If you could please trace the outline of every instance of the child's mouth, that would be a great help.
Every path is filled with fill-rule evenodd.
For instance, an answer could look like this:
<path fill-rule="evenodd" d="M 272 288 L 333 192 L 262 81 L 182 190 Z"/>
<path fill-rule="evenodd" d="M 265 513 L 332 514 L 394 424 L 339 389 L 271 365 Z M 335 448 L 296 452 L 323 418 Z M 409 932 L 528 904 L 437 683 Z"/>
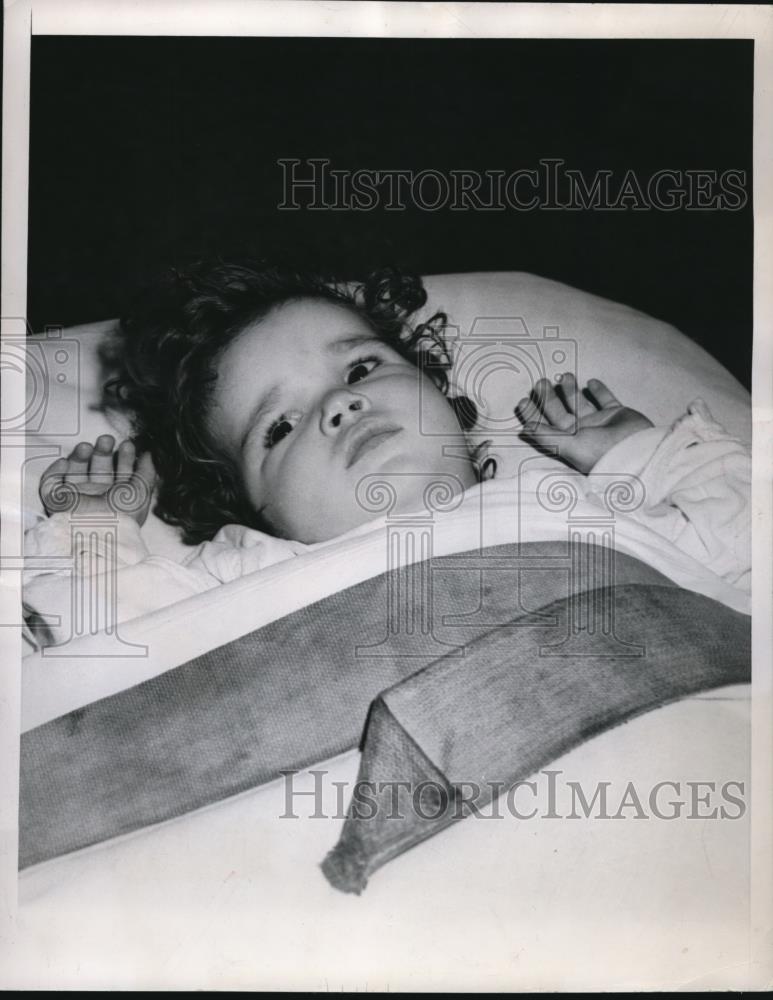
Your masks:
<path fill-rule="evenodd" d="M 402 429 L 395 426 L 369 422 L 365 424 L 359 424 L 352 428 L 348 435 L 349 439 L 346 443 L 346 468 L 351 467 L 366 454 L 379 447 Z"/>

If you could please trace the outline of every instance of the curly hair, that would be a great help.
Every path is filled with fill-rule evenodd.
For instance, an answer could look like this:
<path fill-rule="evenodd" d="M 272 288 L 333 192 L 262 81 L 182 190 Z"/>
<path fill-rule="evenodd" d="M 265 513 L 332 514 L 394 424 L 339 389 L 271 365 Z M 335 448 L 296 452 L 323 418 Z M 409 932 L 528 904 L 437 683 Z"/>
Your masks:
<path fill-rule="evenodd" d="M 313 298 L 335 303 L 356 311 L 385 343 L 425 372 L 440 390 L 448 396 L 451 361 L 444 338 L 447 318 L 441 311 L 413 327 L 409 320 L 426 302 L 426 293 L 420 277 L 391 268 L 372 273 L 362 284 L 352 285 L 325 280 L 322 276 L 282 266 L 203 261 L 183 270 L 173 269 L 143 295 L 120 324 L 118 345 L 119 371 L 106 387 L 105 405 L 129 408 L 138 450 L 150 452 L 160 480 L 155 511 L 166 522 L 181 529 L 184 542 L 193 544 L 212 538 L 220 528 L 231 522 L 271 532 L 249 503 L 237 465 L 218 448 L 207 426 L 208 406 L 217 376 L 217 363 L 224 350 L 244 329 L 284 302 Z M 474 406 L 466 398 L 449 399 L 464 430 L 475 423 Z"/>

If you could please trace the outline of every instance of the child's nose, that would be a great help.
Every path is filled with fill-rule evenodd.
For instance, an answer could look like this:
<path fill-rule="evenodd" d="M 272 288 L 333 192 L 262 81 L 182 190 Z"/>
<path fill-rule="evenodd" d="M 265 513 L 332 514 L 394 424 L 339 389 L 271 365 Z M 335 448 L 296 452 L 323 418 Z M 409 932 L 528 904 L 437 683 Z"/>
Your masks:
<path fill-rule="evenodd" d="M 344 389 L 337 389 L 326 396 L 322 405 L 321 426 L 324 433 L 336 433 L 341 429 L 348 426 L 359 418 L 370 406 L 369 400 L 363 395 Z"/>

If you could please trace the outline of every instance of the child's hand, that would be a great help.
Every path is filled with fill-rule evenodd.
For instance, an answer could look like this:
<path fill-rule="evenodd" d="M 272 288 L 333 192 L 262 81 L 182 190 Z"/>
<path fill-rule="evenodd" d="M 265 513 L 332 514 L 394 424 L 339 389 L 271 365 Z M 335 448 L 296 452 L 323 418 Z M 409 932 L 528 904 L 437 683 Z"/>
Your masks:
<path fill-rule="evenodd" d="M 559 383 L 559 393 L 548 379 L 541 379 L 535 386 L 532 399 L 524 398 L 516 405 L 515 412 L 524 425 L 522 436 L 539 447 L 546 449 L 557 448 L 560 459 L 586 475 L 605 453 L 619 442 L 639 431 L 653 426 L 652 422 L 640 412 L 623 406 L 602 382 L 591 378 L 586 387 L 593 400 L 593 404 L 580 392 L 572 373 L 564 373 Z"/>
<path fill-rule="evenodd" d="M 135 446 L 130 440 L 123 441 L 114 453 L 115 439 L 110 435 L 101 435 L 93 446 L 87 442 L 80 442 L 67 458 L 60 458 L 49 466 L 42 476 L 39 490 L 41 499 L 48 515 L 64 510 L 73 510 L 79 514 L 125 513 L 142 526 L 148 514 L 156 474 L 149 454 L 145 453 L 137 461 Z"/>

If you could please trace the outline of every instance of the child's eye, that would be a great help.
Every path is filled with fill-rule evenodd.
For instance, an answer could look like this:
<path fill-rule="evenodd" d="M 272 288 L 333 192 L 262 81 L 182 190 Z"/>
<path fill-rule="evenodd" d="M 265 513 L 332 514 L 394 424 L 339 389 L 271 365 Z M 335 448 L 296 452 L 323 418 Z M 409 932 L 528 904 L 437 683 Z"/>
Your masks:
<path fill-rule="evenodd" d="M 264 437 L 264 446 L 269 449 L 273 447 L 291 433 L 295 426 L 287 416 L 282 415 L 269 426 Z"/>
<path fill-rule="evenodd" d="M 349 367 L 346 380 L 348 385 L 354 384 L 368 376 L 376 367 L 382 363 L 380 359 L 374 356 L 359 359 L 352 363 Z"/>

